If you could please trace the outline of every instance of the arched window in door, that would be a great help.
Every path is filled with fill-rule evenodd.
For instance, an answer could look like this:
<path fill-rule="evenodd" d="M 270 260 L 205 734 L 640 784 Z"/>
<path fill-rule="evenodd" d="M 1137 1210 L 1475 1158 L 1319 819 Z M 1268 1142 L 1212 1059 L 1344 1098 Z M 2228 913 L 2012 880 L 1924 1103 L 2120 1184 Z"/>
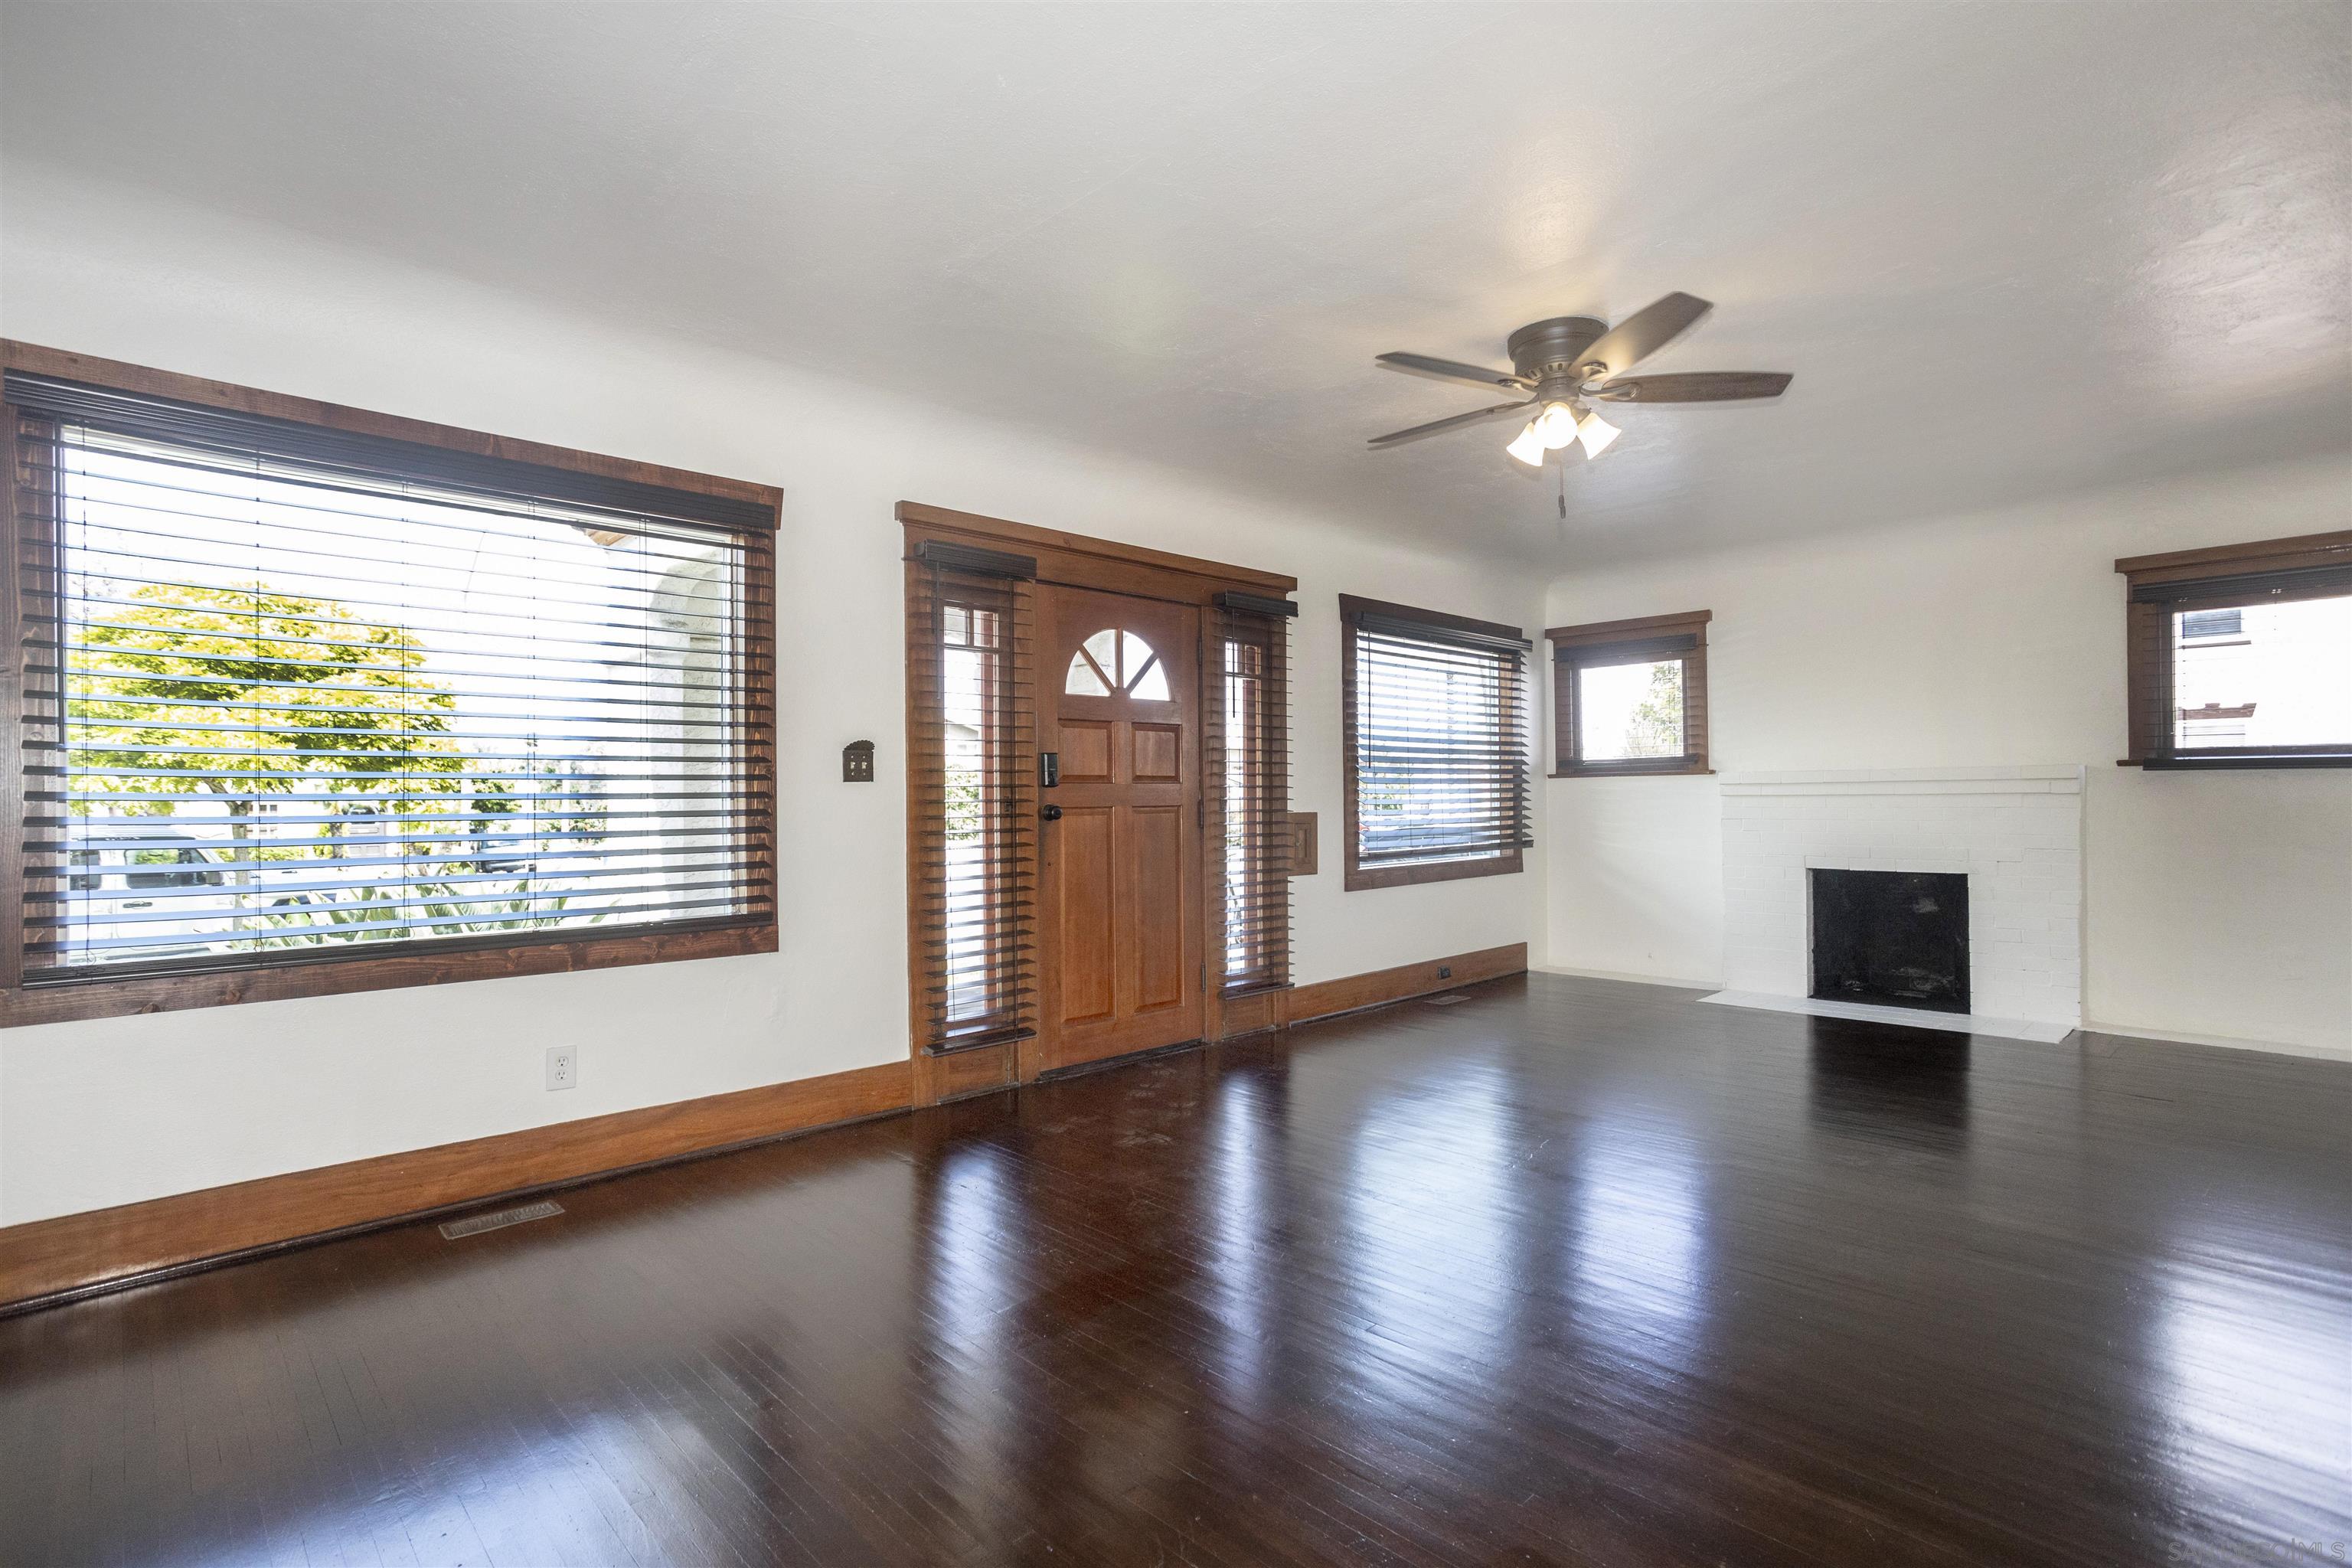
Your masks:
<path fill-rule="evenodd" d="M 1086 696 L 1108 696 L 1118 691 L 1138 700 L 1171 701 L 1171 692 L 1165 670 L 1156 653 L 1143 638 L 1131 632 L 1107 628 L 1091 635 L 1074 655 L 1066 676 L 1065 694 Z"/>

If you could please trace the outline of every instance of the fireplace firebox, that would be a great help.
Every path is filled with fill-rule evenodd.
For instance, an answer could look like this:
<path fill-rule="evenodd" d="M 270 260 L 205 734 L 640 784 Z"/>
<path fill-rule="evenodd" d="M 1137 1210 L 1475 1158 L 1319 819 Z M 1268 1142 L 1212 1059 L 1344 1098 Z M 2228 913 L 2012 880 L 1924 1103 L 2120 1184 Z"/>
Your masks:
<path fill-rule="evenodd" d="M 1811 996 L 1816 999 L 1886 1005 L 1964 1014 L 1969 1011 L 1968 877 L 1963 874 L 1811 868 Z"/>

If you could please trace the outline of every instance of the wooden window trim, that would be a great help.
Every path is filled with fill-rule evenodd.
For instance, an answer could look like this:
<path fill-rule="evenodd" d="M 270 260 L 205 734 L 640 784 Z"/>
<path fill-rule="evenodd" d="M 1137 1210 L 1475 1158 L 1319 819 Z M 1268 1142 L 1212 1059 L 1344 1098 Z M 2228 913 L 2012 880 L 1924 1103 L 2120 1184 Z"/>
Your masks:
<path fill-rule="evenodd" d="M 1220 592 L 1282 597 L 1298 585 L 1294 576 L 909 500 L 899 500 L 893 512 L 902 530 L 902 556 L 911 560 L 925 542 L 939 541 L 1033 556 L 1036 582 L 1176 602 L 1212 610 Z M 1005 1041 L 940 1055 L 923 1049 L 923 980 L 919 903 L 922 895 L 915 853 L 919 830 L 911 787 L 908 798 L 907 844 L 909 1052 L 913 1063 L 915 1103 L 927 1104 L 1005 1088 L 1022 1080 L 1020 1042 Z M 1287 986 L 1228 996 L 1219 986 L 1203 984 L 1203 1038 L 1216 1040 L 1271 1026 Z M 1222 875 L 1222 848 L 1203 833 L 1202 954 L 1223 952 L 1223 900 L 1205 895 Z M 1203 776 L 1203 813 L 1222 818 L 1222 777 Z M 908 766 L 916 757 L 912 703 L 908 703 Z M 1202 702 L 1206 703 L 1208 660 L 1202 658 Z M 1039 1035 L 1050 1032 L 1050 1021 L 1040 1018 Z M 918 672 L 908 668 L 909 690 Z"/>
<path fill-rule="evenodd" d="M 27 668 L 35 653 L 23 620 L 21 546 L 6 551 L 0 576 L 0 637 L 9 651 L 0 679 L 6 739 L 0 771 L 0 1028 L 57 1022 L 777 951 L 774 532 L 782 492 L 772 487 L 414 420 L 16 342 L 0 340 L 0 368 L 217 408 L 746 503 L 765 512 L 764 524 L 744 530 L 746 746 L 751 787 L 747 839 L 754 867 L 749 880 L 750 914 L 620 933 L 560 933 L 520 943 L 503 938 L 450 939 L 383 957 L 338 952 L 243 965 L 222 964 L 177 973 L 98 977 L 25 984 L 23 964 L 26 792 L 22 763 Z M 9 525 L 13 540 L 26 536 L 16 502 L 21 491 L 16 410 L 0 404 L 8 434 Z"/>
<path fill-rule="evenodd" d="M 0 342 L 0 360 L 8 371 L 58 377 L 113 389 L 363 435 L 381 437 L 474 456 L 535 465 L 747 502 L 768 511 L 768 531 L 774 532 L 782 493 L 779 488 L 430 423 L 8 340 Z"/>
<path fill-rule="evenodd" d="M 1479 636 L 1524 639 L 1521 627 L 1392 603 L 1340 594 L 1340 685 L 1343 804 L 1343 891 L 1353 891 L 1520 873 L 1525 868 L 1524 849 L 1516 847 L 1496 858 L 1366 868 L 1360 861 L 1358 752 L 1356 724 L 1357 622 L 1367 612 L 1403 620 L 1416 620 L 1435 629 L 1465 632 Z"/>
<path fill-rule="evenodd" d="M 2168 633 L 2171 612 L 2185 608 L 2229 608 L 2272 600 L 2230 585 L 2230 580 L 2259 575 L 2342 571 L 2352 566 L 2352 529 L 2289 538 L 2119 558 L 2114 569 L 2126 580 L 2126 753 L 2116 765 L 2185 772 L 2352 766 L 2352 750 L 2299 749 L 2176 752 L 2173 745 L 2174 663 Z M 2175 595 L 2168 600 L 2141 597 L 2158 589 Z M 2214 588 L 2209 598 L 2193 591 L 2208 583 Z"/>
<path fill-rule="evenodd" d="M 2352 529 L 2288 538 L 2116 559 L 2114 570 L 2126 576 L 2132 586 L 2183 582 L 2252 573 L 2352 565 Z"/>
<path fill-rule="evenodd" d="M 1038 582 L 1207 606 L 1218 592 L 1234 590 L 1279 595 L 1297 589 L 1296 577 L 902 500 L 895 508 L 895 518 L 903 525 L 908 552 L 927 538 L 960 541 L 993 548 L 1012 547 L 1034 557 Z"/>
<path fill-rule="evenodd" d="M 1713 612 L 1699 610 L 1546 629 L 1544 636 L 1552 647 L 1554 738 L 1553 778 L 1700 775 L 1713 773 L 1709 753 L 1706 631 Z M 1685 754 L 1671 758 L 1586 762 L 1577 755 L 1578 721 L 1574 671 L 1587 666 L 1612 662 L 1612 654 L 1649 641 L 1688 636 L 1696 640 L 1685 655 Z"/>

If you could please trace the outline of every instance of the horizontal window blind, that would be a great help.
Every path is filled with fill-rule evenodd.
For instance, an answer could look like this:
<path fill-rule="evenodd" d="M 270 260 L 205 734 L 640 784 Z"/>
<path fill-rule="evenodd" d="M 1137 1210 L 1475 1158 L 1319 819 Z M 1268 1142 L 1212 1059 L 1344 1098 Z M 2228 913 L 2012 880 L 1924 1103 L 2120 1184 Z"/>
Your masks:
<path fill-rule="evenodd" d="M 1667 659 L 1688 654 L 1697 647 L 1700 639 L 1690 633 L 1603 644 L 1561 646 L 1555 648 L 1554 661 L 1560 666 L 1596 667 Z"/>
<path fill-rule="evenodd" d="M 2133 603 L 2165 605 L 2176 609 L 2224 607 L 2352 595 L 2352 563 L 2336 566 L 2250 574 L 2136 585 L 2130 594 Z"/>
<path fill-rule="evenodd" d="M 908 564 L 908 612 L 912 837 L 918 1023 L 925 1049 L 937 1053 L 1015 1037 L 1034 1031 L 1036 1011 L 1034 910 L 1038 842 L 1034 656 L 1033 560 L 930 541 Z"/>
<path fill-rule="evenodd" d="M 16 416 L 17 591 L 26 645 L 24 968 L 28 982 L 373 955 L 453 943 L 499 945 L 773 919 L 770 546 L 737 501 L 12 374 L 5 390 Z"/>
<path fill-rule="evenodd" d="M 1346 613 L 1349 637 L 1356 859 L 1365 869 L 1514 856 L 1530 841 L 1528 831 L 1526 641 L 1370 611 L 1351 609 Z"/>
<path fill-rule="evenodd" d="M 1217 840 L 1222 841 L 1224 951 L 1220 984 L 1228 995 L 1289 984 L 1291 929 L 1289 785 L 1288 630 L 1294 605 L 1226 593 L 1211 611 L 1211 668 L 1221 672 L 1220 686 L 1212 690 L 1205 734 L 1207 771 L 1218 785 Z"/>

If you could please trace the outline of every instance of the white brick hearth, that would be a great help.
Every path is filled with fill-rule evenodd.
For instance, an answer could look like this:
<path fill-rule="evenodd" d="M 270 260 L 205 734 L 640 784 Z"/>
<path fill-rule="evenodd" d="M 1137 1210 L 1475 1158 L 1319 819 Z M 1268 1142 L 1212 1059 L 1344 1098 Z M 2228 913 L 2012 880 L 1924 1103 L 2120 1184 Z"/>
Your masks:
<path fill-rule="evenodd" d="M 1810 991 L 1809 868 L 1963 873 L 1969 877 L 1970 1016 L 1967 1018 L 1907 1009 L 1866 1008 L 1865 1016 L 1891 1015 L 1926 1025 L 2000 1033 L 2005 1021 L 2035 1026 L 2009 1031 L 2054 1040 L 2080 1024 L 2082 1013 L 2082 769 L 2080 765 L 1890 771 L 1731 773 L 1721 776 L 1726 925 L 1726 1003 L 1786 1006 Z M 1803 1010 L 1855 1011 L 1834 1004 L 1805 1004 Z"/>

